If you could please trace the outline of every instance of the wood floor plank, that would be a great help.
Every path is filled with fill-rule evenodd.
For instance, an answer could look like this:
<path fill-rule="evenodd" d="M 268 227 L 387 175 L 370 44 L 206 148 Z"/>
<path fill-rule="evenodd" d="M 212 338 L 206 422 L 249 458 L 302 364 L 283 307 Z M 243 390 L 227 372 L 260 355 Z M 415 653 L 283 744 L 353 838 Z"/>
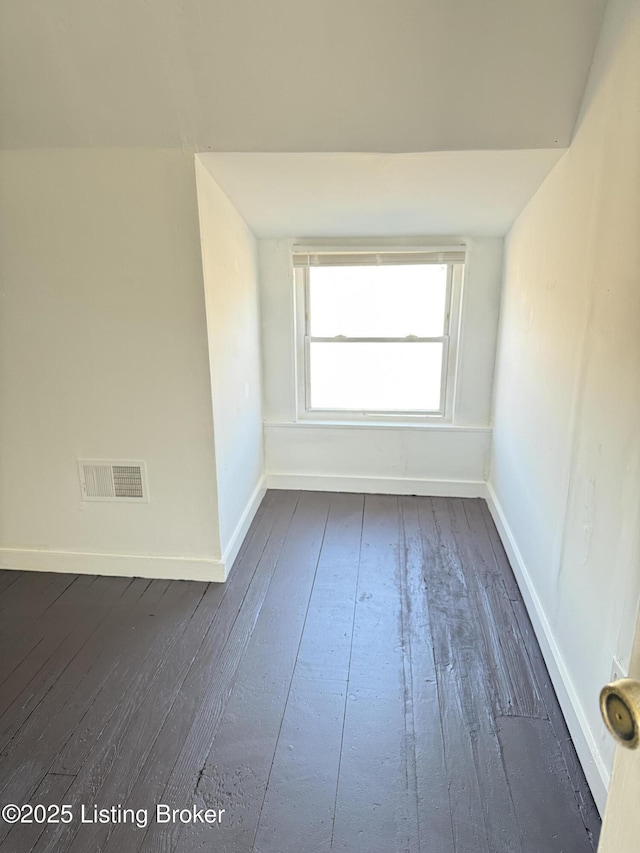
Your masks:
<path fill-rule="evenodd" d="M 298 850 L 329 851 L 331 844 L 346 695 L 346 688 L 332 680 L 325 682 L 302 676 L 294 679 L 289 692 L 253 848 L 261 853 L 278 853 L 286 849 Z"/>
<path fill-rule="evenodd" d="M 418 809 L 418 837 L 421 850 L 454 853 L 454 841 L 448 781 L 445 760 L 443 735 L 433 642 L 425 576 L 425 560 L 419 514 L 420 505 L 425 500 L 415 497 L 400 498 L 402 518 L 401 554 L 404 562 L 403 577 L 404 634 L 409 653 L 411 672 L 410 696 L 413 727 L 413 739 L 415 783 Z"/>
<path fill-rule="evenodd" d="M 270 491 L 258 511 L 226 585 L 0 572 L 0 736 L 0 802 L 55 802 L 148 809 L 153 819 L 148 828 L 125 824 L 0 826 L 0 853 L 206 853 L 318 853 L 334 849 L 360 853 L 595 853 L 600 822 L 527 614 L 486 505 L 479 500 Z M 225 808 L 220 826 L 154 825 L 152 811 L 158 801 L 176 807 Z"/>
<path fill-rule="evenodd" d="M 0 853 L 26 853 L 34 849 L 40 838 L 50 833 L 50 825 L 34 822 L 30 824 L 15 824 L 0 847 Z M 74 777 L 69 775 L 53 774 L 47 773 L 28 801 L 33 805 L 60 806 L 66 802 L 66 796 Z"/>
<path fill-rule="evenodd" d="M 352 494 L 331 494 L 331 503 L 327 526 L 302 639 L 296 662 L 296 676 L 305 676 L 309 679 L 319 678 L 324 681 L 336 679 L 346 684 L 349 673 L 353 625 L 362 531 L 364 496 Z"/>
<path fill-rule="evenodd" d="M 547 719 L 546 707 L 531 663 L 513 615 L 510 602 L 500 580 L 486 586 L 477 585 L 474 594 L 478 624 L 489 660 L 489 666 L 494 676 L 491 683 L 495 714 L 531 717 Z"/>
<path fill-rule="evenodd" d="M 191 587 L 194 594 L 182 599 L 179 614 L 170 615 L 166 622 L 171 625 L 170 637 L 164 637 L 165 642 L 160 644 L 161 635 L 156 632 L 153 654 L 148 655 L 131 688 L 125 691 L 115 713 L 111 714 L 97 738 L 92 738 L 92 748 L 78 755 L 76 751 L 62 756 L 61 766 L 81 765 L 69 792 L 76 802 L 85 802 L 93 798 L 109 804 L 126 802 L 137 772 L 147 759 L 162 726 L 181 687 L 223 594 L 220 584 L 204 585 L 200 583 L 173 582 L 172 586 Z M 102 848 L 110 827 L 96 822 L 78 827 L 72 826 L 61 827 L 36 849 L 40 853 L 62 853 L 67 850 L 76 852 Z"/>
<path fill-rule="evenodd" d="M 530 716 L 543 719 L 547 717 L 546 709 L 534 671 L 516 621 L 513 615 L 512 603 L 505 587 L 503 577 L 487 569 L 483 559 L 481 543 L 489 544 L 483 519 L 480 533 L 471 529 L 468 522 L 468 516 L 473 514 L 465 510 L 467 501 L 455 500 L 450 502 L 452 522 L 451 528 L 459 555 L 472 615 L 476 622 L 485 656 L 485 669 L 492 676 L 487 682 L 494 706 L 494 715 Z"/>
<path fill-rule="evenodd" d="M 8 570 L 2 570 L 0 573 L 0 593 L 4 594 L 7 589 L 10 586 L 20 578 L 23 573 L 18 571 Z"/>
<path fill-rule="evenodd" d="M 96 645 L 95 632 L 100 636 L 99 627 L 95 618 L 96 611 L 88 606 L 78 619 L 77 631 L 79 636 L 72 635 L 77 641 L 71 647 L 66 641 L 49 662 L 53 671 L 50 682 L 48 676 L 50 669 L 46 663 L 42 668 L 44 680 L 34 691 L 33 696 L 42 700 L 35 702 L 35 708 L 25 704 L 23 721 L 18 720 L 18 732 L 7 740 L 1 753 L 6 777 L 13 766 L 19 767 L 21 759 L 27 754 L 32 758 L 34 745 L 41 741 L 44 733 L 58 720 L 58 713 L 68 703 L 69 693 L 95 665 L 94 649 Z M 127 604 L 130 613 L 134 613 L 134 608 L 150 581 L 141 581 L 137 583 L 131 579 L 119 578 L 113 603 L 116 613 L 122 607 L 125 613 Z"/>
<path fill-rule="evenodd" d="M 199 713 L 206 707 L 213 706 L 220 713 L 226 706 L 229 683 L 222 681 L 219 676 L 221 671 L 226 673 L 232 684 L 231 669 L 222 660 L 229 636 L 241 609 L 249 610 L 256 597 L 248 594 L 251 582 L 261 588 L 264 581 L 259 575 L 263 572 L 269 576 L 276 559 L 298 499 L 298 494 L 286 492 L 268 493 L 263 504 L 263 512 L 251 527 L 249 546 L 241 552 L 225 589 L 222 607 L 218 608 L 212 619 L 210 626 L 179 694 L 162 726 L 151 753 L 138 773 L 130 792 L 124 801 L 129 807 L 153 809 L 162 799 L 165 788 Z M 142 844 L 145 834 L 132 832 L 125 826 L 111 827 L 104 849 L 116 853 L 132 853 Z M 237 648 L 229 650 L 234 656 L 243 651 Z M 214 721 L 209 735 L 213 738 Z"/>
<path fill-rule="evenodd" d="M 599 812 L 587 783 L 565 720 L 559 705 L 555 691 L 526 609 L 522 602 L 513 602 L 514 614 L 538 681 L 552 728 L 568 772 L 584 824 L 592 841 L 593 850 L 597 849 L 601 823 Z"/>
<path fill-rule="evenodd" d="M 8 638 L 15 637 L 29 630 L 32 626 L 41 616 L 76 579 L 76 575 L 50 573 L 53 579 L 42 582 L 39 577 L 39 573 L 24 573 L 31 577 L 12 585 L 0 599 L 2 610 L 0 614 L 0 639 L 4 640 Z"/>
<path fill-rule="evenodd" d="M 84 576 L 78 578 L 76 583 L 69 586 L 63 595 L 58 597 L 52 605 L 30 630 L 13 633 L 8 637 L 1 639 L 3 655 L 0 661 L 0 688 L 6 680 L 18 667 L 22 666 L 25 658 L 46 637 L 46 646 L 53 652 L 51 646 L 62 631 L 69 632 L 72 628 L 66 619 L 61 627 L 60 612 L 67 607 L 69 601 L 81 602 L 86 595 L 88 587 L 96 580 L 95 576 Z"/>
<path fill-rule="evenodd" d="M 163 796 L 171 803 L 178 803 L 186 798 L 204 806 L 220 806 L 236 818 L 242 807 L 232 783 L 238 766 L 246 752 L 246 744 L 260 731 L 260 752 L 251 766 L 252 779 L 259 779 L 264 771 L 264 782 L 249 801 L 251 811 L 243 817 L 243 834 L 253 839 L 275 746 L 294 663 L 327 516 L 329 496 L 301 493 L 285 539 L 274 543 L 275 560 L 262 588 L 258 588 L 253 611 L 251 643 L 234 673 L 234 682 L 228 681 L 224 704 L 217 709 L 215 726 L 206 726 L 201 714 L 196 719 Z M 178 828 L 170 834 L 155 832 L 145 839 L 144 850 L 165 851 L 206 844 L 211 830 L 201 826 Z M 216 849 L 226 850 L 226 832 L 235 828 L 226 821 L 215 829 Z M 265 689 L 269 691 L 268 702 L 257 716 L 258 698 Z M 220 781 L 225 786 L 223 802 L 214 801 Z M 211 731 L 216 732 L 212 744 Z M 229 762 L 229 747 L 233 758 Z M 272 729 L 274 719 L 278 728 Z"/>
<path fill-rule="evenodd" d="M 492 521 L 489 517 L 493 531 L 489 531 L 487 521 L 488 511 L 486 501 L 479 499 L 466 499 L 461 502 L 475 544 L 485 564 L 494 575 L 502 581 L 510 599 L 516 601 L 522 601 L 522 596 L 511 567 L 501 546 L 502 553 L 497 554 L 492 533 L 496 531 Z"/>
<path fill-rule="evenodd" d="M 502 580 L 502 573 L 496 563 L 482 518 L 478 519 L 477 514 L 468 504 L 473 504 L 475 499 L 450 499 L 448 503 L 452 522 L 452 529 L 456 536 L 456 543 L 459 551 L 462 543 L 468 551 L 464 556 L 462 567 L 466 576 L 475 578 L 483 585 L 488 585 L 497 580 Z M 483 535 L 479 535 L 478 528 Z"/>
<path fill-rule="evenodd" d="M 40 660 L 43 655 L 54 653 L 57 638 L 63 634 L 70 633 L 73 627 L 73 619 L 68 615 L 74 613 L 79 600 L 89 600 L 93 608 L 99 608 L 111 600 L 109 588 L 114 585 L 120 586 L 130 583 L 129 578 L 87 576 L 79 577 L 54 603 L 38 621 L 34 629 L 3 643 L 3 657 L 0 661 L 0 686 L 11 670 L 11 667 L 24 666 L 21 660 L 38 646 L 37 654 Z M 86 587 L 96 583 L 100 588 L 100 596 L 86 595 Z M 262 506 L 256 515 L 256 522 L 260 517 Z M 2 699 L 7 696 L 6 689 L 2 694 Z M 248 543 L 248 536 L 244 548 Z M 47 642 L 42 642 L 45 637 Z"/>
<path fill-rule="evenodd" d="M 549 720 L 504 717 L 499 720 L 498 730 L 507 775 L 514 800 L 520 830 L 523 853 L 592 853 L 592 842 L 584 825 L 560 749 Z"/>
<path fill-rule="evenodd" d="M 366 495 L 365 510 L 349 685 L 332 846 L 338 850 L 367 851 L 375 849 L 418 851 L 417 800 L 414 775 L 411 771 L 412 756 L 407 746 L 412 737 L 410 713 L 407 707 L 407 654 L 404 646 L 399 552 L 399 510 L 397 497 Z"/>
<path fill-rule="evenodd" d="M 513 570 L 510 564 L 496 527 L 487 504 L 483 499 L 479 506 L 479 513 L 483 518 L 487 535 L 491 544 L 492 551 L 497 565 L 505 582 L 510 598 L 515 601 L 522 601 L 522 595 L 515 578 Z M 478 530 L 481 529 L 478 521 Z"/>
<path fill-rule="evenodd" d="M 53 584 L 56 579 L 55 573 L 41 573 L 26 571 L 17 573 L 17 582 L 5 591 L 0 599 L 0 615 L 19 606 L 25 612 L 28 608 L 28 601 L 34 593 L 39 595 L 45 592 Z"/>
<path fill-rule="evenodd" d="M 128 584 L 121 579 L 85 576 L 68 588 L 35 627 L 34 631 L 26 633 L 7 649 L 7 670 L 12 660 L 17 663 L 0 686 L 0 744 L 5 744 L 15 730 L 15 726 L 41 701 L 67 664 L 74 648 L 79 648 L 89 634 L 107 614 Z M 97 585 L 95 592 L 90 595 L 90 603 L 79 621 L 76 615 L 87 599 L 88 589 L 95 581 Z"/>
<path fill-rule="evenodd" d="M 286 848 L 297 849 L 329 850 L 331 842 L 345 713 L 363 518 L 363 495 L 331 495 L 331 507 L 289 693 L 268 781 L 254 846 L 263 853 L 275 853 Z"/>
<path fill-rule="evenodd" d="M 453 778 L 457 782 L 461 803 L 465 803 L 462 785 L 465 778 L 460 766 L 462 760 L 467 766 L 467 773 L 477 790 L 458 816 L 458 802 L 452 803 L 454 832 L 463 829 L 476 835 L 478 825 L 484 828 L 484 837 L 472 839 L 476 850 L 492 853 L 519 853 L 519 838 L 516 818 L 503 766 L 496 732 L 491 699 L 487 686 L 491 678 L 482 646 L 478 639 L 476 619 L 458 543 L 455 500 L 433 498 L 432 502 L 440 553 L 445 557 L 440 576 L 440 619 L 433 632 L 439 631 L 441 647 L 445 656 L 443 663 L 449 667 L 447 675 L 442 678 L 443 689 L 441 695 L 449 710 L 443 706 L 442 717 L 448 729 L 455 722 L 458 743 L 464 743 L 465 757 L 455 756 L 456 741 L 451 730 L 445 737 L 446 762 L 455 761 L 459 766 Z M 482 812 L 482 824 L 473 815 L 479 804 Z M 462 844 L 456 839 L 458 846 L 468 846 L 469 839 Z"/>
<path fill-rule="evenodd" d="M 25 628 L 30 622 L 34 622 L 62 593 L 76 581 L 77 575 L 61 573 L 49 573 L 52 579 L 46 583 L 39 584 L 36 577 L 30 586 L 28 604 L 23 598 L 9 607 L 3 607 L 3 625 L 6 620 L 15 622 L 14 627 Z M 7 590 L 8 595 L 14 590 L 13 586 Z M 17 622 L 18 618 L 23 619 L 22 624 Z M 3 595 L 3 606 L 6 599 Z"/>
<path fill-rule="evenodd" d="M 147 617 L 150 608 L 154 608 L 167 585 L 166 581 L 133 580 L 127 587 L 120 601 L 123 605 L 115 619 L 106 621 L 90 637 L 66 668 L 46 697 L 46 701 L 40 703 L 2 753 L 3 782 L 0 796 L 11 802 L 24 801 L 32 792 L 37 782 L 51 765 L 119 662 L 118 653 L 127 647 L 131 628 Z M 4 837 L 7 829 L 0 825 L 0 837 Z"/>
<path fill-rule="evenodd" d="M 130 797 L 135 803 L 152 788 L 157 801 L 168 802 L 173 790 L 178 789 L 172 801 L 177 808 L 184 802 L 193 803 L 195 789 L 220 717 L 225 708 L 235 680 L 238 666 L 252 632 L 298 500 L 298 494 L 286 493 L 275 502 L 279 507 L 275 522 L 267 532 L 269 537 L 252 559 L 248 551 L 247 563 L 235 568 L 236 575 L 229 585 L 234 594 L 227 602 L 223 621 L 214 624 L 190 671 L 180 698 L 187 697 L 188 703 L 177 702 L 160 732 L 157 748 L 172 747 L 177 742 L 173 758 L 160 780 L 153 775 L 153 767 L 146 765 Z M 116 831 L 109 840 L 109 849 L 124 850 L 132 838 L 119 838 Z M 163 844 L 164 838 L 155 839 L 153 829 L 144 840 L 144 849 L 153 849 L 156 843 Z M 238 571 L 247 575 L 247 583 L 242 582 Z M 188 790 L 182 795 L 181 782 Z M 173 827 L 173 834 L 178 833 L 178 827 Z"/>
<path fill-rule="evenodd" d="M 113 610 L 121 606 L 130 594 L 131 579 L 116 578 L 112 579 L 100 579 L 94 596 L 61 625 L 56 627 L 55 636 L 60 629 L 66 635 L 57 648 L 47 633 L 21 662 L 14 674 L 19 681 L 24 672 L 25 677 L 35 673 L 22 692 L 17 692 L 20 683 L 6 681 L 0 689 L 3 711 L 0 717 L 0 744 L 4 750 L 27 719 L 30 737 L 40 724 L 49 722 L 52 711 L 49 706 L 40 709 L 41 702 L 64 702 L 65 698 L 57 684 L 60 679 L 69 684 L 69 667 L 73 665 L 74 658 Z"/>
<path fill-rule="evenodd" d="M 474 574 L 472 568 L 473 564 L 466 556 L 469 552 L 468 523 L 462 507 L 462 499 L 448 499 L 449 512 L 440 514 L 436 510 L 436 519 L 441 525 L 441 533 L 452 536 L 452 546 L 457 554 L 458 563 L 465 576 L 469 611 L 468 616 L 474 624 L 476 639 L 474 654 L 464 653 L 467 664 L 465 686 L 467 690 L 466 698 L 469 705 L 473 704 L 477 728 L 471 737 L 490 850 L 518 853 L 521 849 L 518 833 L 518 823 L 509 783 L 503 765 L 500 743 L 497 735 L 496 712 L 492 697 L 498 694 L 503 680 L 509 685 L 514 682 L 522 687 L 526 704 L 527 697 L 536 695 L 527 666 L 518 659 L 518 666 L 506 677 L 497 678 L 495 670 L 496 662 L 487 654 L 489 646 L 483 641 L 482 628 L 483 621 L 480 615 L 479 593 L 484 591 L 483 576 Z M 497 611 L 494 620 L 503 625 L 502 613 Z M 510 665 L 510 660 L 506 655 L 496 663 Z M 511 696 L 517 708 L 518 696 Z M 530 704 L 535 707 L 533 698 Z M 501 581 L 496 581 L 501 588 Z"/>
<path fill-rule="evenodd" d="M 230 699 L 212 742 L 204 739 L 201 724 L 194 725 L 188 746 L 193 757 L 187 762 L 181 757 L 165 794 L 170 803 L 196 799 L 197 804 L 210 806 L 216 803 L 227 810 L 225 820 L 213 833 L 205 827 L 185 827 L 181 833 L 154 832 L 150 845 L 145 838 L 144 851 L 171 851 L 197 849 L 215 840 L 215 850 L 220 851 L 252 850 L 285 709 L 319 558 L 331 499 L 328 494 L 302 492 L 255 627 L 252 640 L 243 659 Z"/>
<path fill-rule="evenodd" d="M 381 688 L 349 687 L 332 849 L 360 853 L 372 850 L 394 850 L 411 852 L 419 850 L 417 804 L 414 785 L 407 775 L 407 756 L 404 750 L 405 736 L 405 722 L 398 708 L 398 694 L 389 692 Z"/>
<path fill-rule="evenodd" d="M 564 758 L 585 825 L 596 849 L 601 822 L 599 813 L 587 784 L 561 710 L 543 657 L 528 614 L 520 596 L 512 595 L 512 609 L 522 642 L 531 663 L 544 704 L 546 715 L 550 721 Z M 501 564 L 503 573 L 513 575 L 506 554 L 486 502 L 483 501 L 480 506 L 482 518 L 497 561 Z"/>
<path fill-rule="evenodd" d="M 220 587 L 207 587 L 195 581 L 171 582 L 147 619 L 139 622 L 131 633 L 132 644 L 125 657 L 119 661 L 112 674 L 95 698 L 52 766 L 52 772 L 78 774 L 83 766 L 101 764 L 101 772 L 104 772 L 103 752 L 110 750 L 118 741 L 115 733 L 121 734 L 126 720 L 138 716 L 147 691 L 153 687 L 159 692 L 162 683 L 158 676 L 177 644 L 181 644 L 184 632 L 191 623 L 205 596 L 217 602 L 221 596 Z M 166 630 L 158 633 L 155 622 L 164 622 Z M 79 778 L 73 785 L 79 785 Z M 95 781 L 91 786 L 96 789 Z"/>
<path fill-rule="evenodd" d="M 473 733 L 477 730 L 473 710 L 465 707 L 463 686 L 467 666 L 463 653 L 464 649 L 473 648 L 474 642 L 472 627 L 464 613 L 466 594 L 463 575 L 450 541 L 444 538 L 436 522 L 434 501 L 427 499 L 420 502 L 418 511 L 423 544 L 425 576 L 434 648 L 446 771 L 455 851 L 488 851 L 488 835 L 481 798 L 481 791 L 473 749 Z M 448 511 L 446 504 L 440 507 L 440 513 Z"/>

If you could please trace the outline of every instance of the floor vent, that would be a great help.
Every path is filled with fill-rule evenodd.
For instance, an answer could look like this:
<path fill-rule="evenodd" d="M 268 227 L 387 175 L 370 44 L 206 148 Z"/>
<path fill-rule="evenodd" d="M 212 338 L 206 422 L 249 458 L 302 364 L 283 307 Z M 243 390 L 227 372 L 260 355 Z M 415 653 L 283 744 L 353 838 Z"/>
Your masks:
<path fill-rule="evenodd" d="M 145 462 L 139 461 L 124 461 L 78 460 L 82 499 L 86 501 L 112 501 L 149 502 Z"/>

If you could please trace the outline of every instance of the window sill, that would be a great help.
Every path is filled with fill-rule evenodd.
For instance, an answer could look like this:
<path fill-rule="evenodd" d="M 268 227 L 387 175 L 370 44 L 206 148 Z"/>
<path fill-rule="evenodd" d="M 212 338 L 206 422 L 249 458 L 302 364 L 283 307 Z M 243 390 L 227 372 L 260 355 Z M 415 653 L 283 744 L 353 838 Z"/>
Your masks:
<path fill-rule="evenodd" d="M 295 421 L 264 421 L 264 428 L 301 428 L 358 429 L 406 430 L 456 432 L 480 432 L 487 433 L 492 431 L 492 427 L 488 425 L 460 425 L 440 421 L 417 422 L 400 419 L 396 421 L 382 420 L 369 421 L 355 420 L 302 419 Z"/>

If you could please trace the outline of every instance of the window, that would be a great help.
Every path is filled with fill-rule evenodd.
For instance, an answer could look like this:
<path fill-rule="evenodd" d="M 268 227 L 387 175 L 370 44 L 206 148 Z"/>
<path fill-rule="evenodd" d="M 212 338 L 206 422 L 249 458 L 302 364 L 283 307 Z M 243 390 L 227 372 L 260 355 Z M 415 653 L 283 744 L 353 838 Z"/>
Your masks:
<path fill-rule="evenodd" d="M 444 418 L 450 410 L 455 362 L 456 308 L 459 303 L 464 257 L 464 252 L 388 251 L 381 252 L 297 253 L 293 255 L 296 280 L 298 331 L 298 391 L 300 416 L 345 419 L 345 413 L 357 418 L 395 418 L 399 416 Z"/>

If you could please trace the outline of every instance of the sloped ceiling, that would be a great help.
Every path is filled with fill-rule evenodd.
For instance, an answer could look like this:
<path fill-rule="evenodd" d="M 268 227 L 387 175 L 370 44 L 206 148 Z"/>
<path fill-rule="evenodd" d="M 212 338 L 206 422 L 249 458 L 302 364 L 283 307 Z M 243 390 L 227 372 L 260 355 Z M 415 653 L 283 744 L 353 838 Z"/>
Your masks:
<path fill-rule="evenodd" d="M 201 161 L 228 196 L 256 236 L 263 238 L 296 237 L 358 237 L 431 235 L 501 236 L 506 233 L 518 214 L 563 153 L 559 148 L 514 151 L 432 152 L 420 154 L 322 153 L 264 154 L 242 153 L 207 153 L 199 155 Z"/>
<path fill-rule="evenodd" d="M 200 151 L 272 152 L 349 151 L 415 152 L 464 150 L 563 148 L 569 144 L 598 32 L 605 0 L 7 0 L 0 4 L 0 146 L 7 148 L 98 146 L 186 147 Z"/>

